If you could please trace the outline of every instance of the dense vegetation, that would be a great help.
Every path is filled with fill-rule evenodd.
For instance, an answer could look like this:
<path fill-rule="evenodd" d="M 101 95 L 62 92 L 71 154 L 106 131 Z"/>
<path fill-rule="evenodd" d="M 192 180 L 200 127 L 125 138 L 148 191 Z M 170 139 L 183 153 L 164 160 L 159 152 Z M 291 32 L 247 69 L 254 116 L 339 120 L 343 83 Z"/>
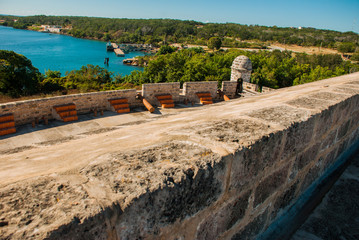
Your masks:
<path fill-rule="evenodd" d="M 189 81 L 218 81 L 220 87 L 222 81 L 229 80 L 231 71 L 230 67 L 235 57 L 239 55 L 246 55 L 251 59 L 253 66 L 251 81 L 260 85 L 275 88 L 285 87 L 305 83 L 336 76 L 359 70 L 358 65 L 345 61 L 338 55 L 316 55 L 298 54 L 294 56 L 292 52 L 268 51 L 253 52 L 236 50 L 220 51 L 212 53 L 207 53 L 201 48 L 184 49 L 176 52 L 172 52 L 173 48 L 163 48 L 163 52 L 154 56 L 141 57 L 138 62 L 147 64 L 143 71 L 134 71 L 128 76 L 115 76 L 100 66 L 87 65 L 78 70 L 73 70 L 63 77 L 59 71 L 47 71 L 43 76 L 31 63 L 29 59 L 12 51 L 0 50 L 0 93 L 14 97 L 24 96 L 39 93 L 50 93 L 56 91 L 66 94 L 67 90 L 75 89 L 81 92 L 134 88 L 144 83 L 173 82 L 178 81 L 182 83 Z"/>
<path fill-rule="evenodd" d="M 42 77 L 40 73 L 37 68 L 33 67 L 31 61 L 25 57 L 14 52 L 8 51 L 0 50 L 0 93 L 8 95 L 15 97 L 22 95 L 29 95 L 34 94 L 38 92 L 38 84 L 41 80 Z"/>
<path fill-rule="evenodd" d="M 317 46 L 333 48 L 340 48 L 345 52 L 353 52 L 358 48 L 359 40 L 359 35 L 353 32 L 340 32 L 328 30 L 320 30 L 312 28 L 282 28 L 274 26 L 270 27 L 254 25 L 245 25 L 230 23 L 221 24 L 217 23 L 204 23 L 193 21 L 186 21 L 167 19 L 118 19 L 87 17 L 55 16 L 41 16 L 16 17 L 17 22 L 13 21 L 14 17 L 8 16 L 3 16 L 2 19 L 6 20 L 5 25 L 24 29 L 30 26 L 43 24 L 56 25 L 60 25 L 68 28 L 64 30 L 64 33 L 75 37 L 84 38 L 88 38 L 125 43 L 150 43 L 155 45 L 161 43 L 182 43 L 203 45 L 207 45 L 207 41 L 213 37 L 218 37 L 222 39 L 222 46 L 227 47 L 248 47 L 265 48 L 264 44 L 247 42 L 247 40 L 265 42 L 278 42 L 286 44 L 295 44 L 303 46 Z"/>
<path fill-rule="evenodd" d="M 218 81 L 220 86 L 222 81 L 229 80 L 231 71 L 230 67 L 235 57 L 242 55 L 246 55 L 251 59 L 253 66 L 251 81 L 260 85 L 275 88 L 286 87 L 341 75 L 359 70 L 359 66 L 343 60 L 339 55 L 308 55 L 303 53 L 294 55 L 290 52 L 286 51 L 282 52 L 278 50 L 272 52 L 266 51 L 253 52 L 237 50 L 220 51 L 213 53 L 205 53 L 203 49 L 199 48 L 192 48 L 164 55 L 158 55 L 154 57 L 145 56 L 140 58 L 140 62 L 148 62 L 143 72 L 138 71 L 132 72 L 132 74 L 124 77 L 116 76 L 117 82 L 139 85 L 144 83 L 171 82 L 178 81 L 182 83 L 189 81 Z"/>

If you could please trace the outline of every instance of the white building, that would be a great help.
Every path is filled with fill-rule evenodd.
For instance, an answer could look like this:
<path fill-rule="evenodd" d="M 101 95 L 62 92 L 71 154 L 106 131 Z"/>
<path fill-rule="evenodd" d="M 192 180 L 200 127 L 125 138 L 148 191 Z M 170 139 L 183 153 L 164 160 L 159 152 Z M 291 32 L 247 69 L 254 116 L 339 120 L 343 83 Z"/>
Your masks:
<path fill-rule="evenodd" d="M 51 25 L 52 26 L 48 25 L 42 25 L 40 26 L 44 29 L 42 30 L 46 32 L 56 33 L 60 33 L 62 29 L 62 27 L 61 26 Z"/>

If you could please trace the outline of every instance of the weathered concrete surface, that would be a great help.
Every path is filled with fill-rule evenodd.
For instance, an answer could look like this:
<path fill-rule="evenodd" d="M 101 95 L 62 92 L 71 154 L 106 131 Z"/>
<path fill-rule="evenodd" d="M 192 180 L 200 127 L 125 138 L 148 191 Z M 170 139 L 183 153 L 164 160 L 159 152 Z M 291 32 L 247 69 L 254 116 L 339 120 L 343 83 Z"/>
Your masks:
<path fill-rule="evenodd" d="M 296 232 L 291 239 L 294 240 L 300 240 L 304 239 L 311 240 L 317 240 L 324 239 L 328 240 L 345 239 L 359 239 L 359 152 L 352 160 L 352 162 L 332 188 L 323 199 L 321 204 L 317 207 L 305 222 Z"/>
<path fill-rule="evenodd" d="M 114 116 L 64 125 L 27 134 L 22 134 L 0 138 L 0 148 L 0 237 L 6 239 L 159 239 L 208 239 L 212 238 L 229 239 L 250 239 L 263 230 L 297 198 L 311 181 L 321 174 L 349 145 L 358 140 L 359 114 L 359 73 L 280 90 L 248 98 L 229 101 L 194 109 L 168 110 L 167 115 L 146 116 L 142 113 Z M 62 133 L 63 141 L 56 139 L 51 138 Z"/>

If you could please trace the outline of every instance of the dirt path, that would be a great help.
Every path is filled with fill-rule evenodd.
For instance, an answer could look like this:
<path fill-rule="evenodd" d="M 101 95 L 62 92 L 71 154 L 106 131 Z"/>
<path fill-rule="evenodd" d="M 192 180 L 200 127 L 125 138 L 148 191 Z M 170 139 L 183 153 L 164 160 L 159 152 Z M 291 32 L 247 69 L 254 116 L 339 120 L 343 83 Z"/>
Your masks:
<path fill-rule="evenodd" d="M 309 54 L 340 54 L 338 51 L 333 49 L 316 47 L 312 46 L 306 47 L 295 45 L 289 45 L 277 43 L 274 43 L 269 46 L 270 48 L 279 49 L 289 50 L 295 52 L 303 52 Z"/>

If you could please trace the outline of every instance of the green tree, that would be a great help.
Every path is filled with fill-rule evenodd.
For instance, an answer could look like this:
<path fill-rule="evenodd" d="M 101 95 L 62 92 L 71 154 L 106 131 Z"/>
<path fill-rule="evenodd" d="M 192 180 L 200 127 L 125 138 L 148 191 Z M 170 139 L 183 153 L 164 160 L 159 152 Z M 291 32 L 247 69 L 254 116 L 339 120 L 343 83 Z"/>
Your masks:
<path fill-rule="evenodd" d="M 62 79 L 62 86 L 68 89 L 78 89 L 83 92 L 94 90 L 98 91 L 106 89 L 108 84 L 111 84 L 112 80 L 112 73 L 102 67 L 91 65 L 90 64 L 86 66 L 82 66 L 80 70 L 74 70 L 70 72 L 67 76 Z"/>
<path fill-rule="evenodd" d="M 351 60 L 358 61 L 359 61 L 359 52 L 356 52 L 352 55 Z"/>
<path fill-rule="evenodd" d="M 341 43 L 338 47 L 338 51 L 344 53 L 353 53 L 355 51 L 356 47 L 355 43 L 351 42 L 345 42 Z"/>
<path fill-rule="evenodd" d="M 65 88 L 62 85 L 62 84 L 64 77 L 61 77 L 61 73 L 60 71 L 56 71 L 48 70 L 45 72 L 45 76 L 44 78 L 40 83 L 41 92 L 45 93 L 62 90 Z"/>
<path fill-rule="evenodd" d="M 207 44 L 208 48 L 214 50 L 214 49 L 219 50 L 221 48 L 222 44 L 222 40 L 218 37 L 213 37 L 209 39 Z"/>
<path fill-rule="evenodd" d="M 157 55 L 163 55 L 175 52 L 177 49 L 177 48 L 167 45 L 162 45 L 157 53 Z"/>
<path fill-rule="evenodd" d="M 4 94 L 9 95 L 13 97 L 18 97 L 24 95 L 29 95 L 34 94 L 38 92 L 39 82 L 41 81 L 42 77 L 41 73 L 32 65 L 31 61 L 24 56 L 16 53 L 12 51 L 0 50 L 0 92 Z"/>

